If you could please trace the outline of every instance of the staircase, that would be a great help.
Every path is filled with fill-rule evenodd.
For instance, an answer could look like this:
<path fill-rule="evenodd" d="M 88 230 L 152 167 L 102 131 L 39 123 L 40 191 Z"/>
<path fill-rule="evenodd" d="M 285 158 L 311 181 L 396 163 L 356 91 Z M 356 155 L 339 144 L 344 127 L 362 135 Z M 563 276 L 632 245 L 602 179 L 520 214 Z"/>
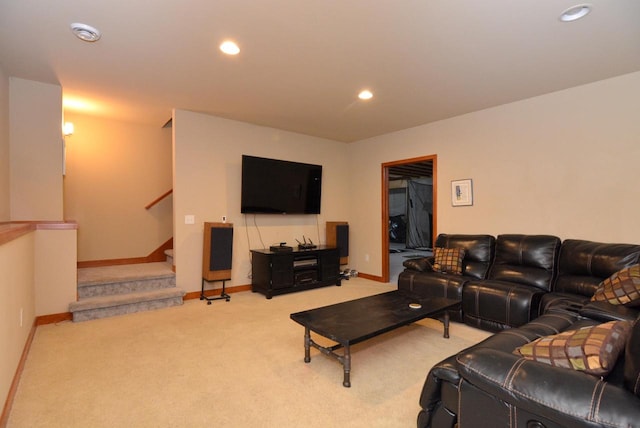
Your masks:
<path fill-rule="evenodd" d="M 78 301 L 70 304 L 70 311 L 73 315 L 73 322 L 84 321 L 143 311 L 164 308 L 183 304 L 184 291 L 175 286 L 175 274 L 172 270 L 170 264 L 165 262 L 135 264 L 78 269 Z"/>

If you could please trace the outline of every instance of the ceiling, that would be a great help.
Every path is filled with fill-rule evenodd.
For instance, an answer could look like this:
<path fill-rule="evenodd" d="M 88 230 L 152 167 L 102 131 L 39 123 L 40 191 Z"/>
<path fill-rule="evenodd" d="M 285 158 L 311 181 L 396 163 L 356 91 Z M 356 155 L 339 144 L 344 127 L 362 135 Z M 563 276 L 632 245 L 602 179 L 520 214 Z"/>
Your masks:
<path fill-rule="evenodd" d="M 414 178 L 418 178 L 433 177 L 433 160 L 427 160 L 425 161 L 415 161 L 417 162 L 399 164 L 388 167 L 389 180 L 406 180 Z"/>
<path fill-rule="evenodd" d="M 345 142 L 355 141 L 535 96 L 640 70 L 640 0 L 590 0 L 594 10 L 582 20 L 563 24 L 558 18 L 562 11 L 580 2 L 564 0 L 394 0 L 161 0 L 147 1 L 115 0 L 0 0 L 0 65 L 6 75 L 50 83 L 59 83 L 63 89 L 66 112 L 80 112 L 121 120 L 164 126 L 174 107 Z M 73 21 L 91 25 L 102 31 L 102 38 L 94 43 L 81 42 L 68 28 Z M 233 57 L 222 54 L 217 47 L 224 39 L 232 39 L 240 45 L 241 53 Z M 357 92 L 368 87 L 375 95 L 367 102 L 357 100 Z"/>

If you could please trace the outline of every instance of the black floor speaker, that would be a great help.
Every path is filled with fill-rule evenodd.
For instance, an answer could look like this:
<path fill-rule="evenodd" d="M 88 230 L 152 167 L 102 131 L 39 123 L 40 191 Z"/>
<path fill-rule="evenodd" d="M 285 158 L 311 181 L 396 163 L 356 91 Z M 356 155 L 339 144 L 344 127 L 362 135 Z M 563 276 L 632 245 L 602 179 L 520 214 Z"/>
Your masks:
<path fill-rule="evenodd" d="M 208 281 L 213 281 L 230 280 L 231 276 L 233 241 L 233 224 L 229 223 L 216 223 L 204 222 L 203 258 L 202 277 Z"/>
<path fill-rule="evenodd" d="M 349 248 L 349 226 L 347 222 L 335 221 L 337 222 L 327 222 L 326 227 L 326 245 L 330 247 L 339 247 L 340 263 L 342 265 L 348 264 Z"/>

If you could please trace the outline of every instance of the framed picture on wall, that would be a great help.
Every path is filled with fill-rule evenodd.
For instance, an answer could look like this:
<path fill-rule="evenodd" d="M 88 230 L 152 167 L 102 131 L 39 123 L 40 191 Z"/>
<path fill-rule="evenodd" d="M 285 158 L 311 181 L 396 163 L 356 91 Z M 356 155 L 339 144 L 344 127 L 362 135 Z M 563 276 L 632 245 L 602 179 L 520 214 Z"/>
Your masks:
<path fill-rule="evenodd" d="M 451 183 L 451 194 L 452 206 L 469 206 L 473 205 L 473 196 L 472 179 L 464 179 L 462 180 L 453 180 Z"/>

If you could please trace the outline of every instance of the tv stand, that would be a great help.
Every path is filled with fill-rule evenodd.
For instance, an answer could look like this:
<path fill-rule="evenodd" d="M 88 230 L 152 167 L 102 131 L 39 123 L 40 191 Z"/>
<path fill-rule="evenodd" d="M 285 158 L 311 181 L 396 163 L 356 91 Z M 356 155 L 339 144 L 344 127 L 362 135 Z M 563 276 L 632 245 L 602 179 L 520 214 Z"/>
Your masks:
<path fill-rule="evenodd" d="M 311 249 L 296 249 L 286 252 L 275 252 L 268 249 L 261 249 L 251 250 L 252 256 L 252 291 L 262 293 L 269 299 L 276 295 L 311 289 L 331 285 L 340 286 L 342 278 L 340 275 L 339 252 L 338 248 L 321 246 Z"/>

